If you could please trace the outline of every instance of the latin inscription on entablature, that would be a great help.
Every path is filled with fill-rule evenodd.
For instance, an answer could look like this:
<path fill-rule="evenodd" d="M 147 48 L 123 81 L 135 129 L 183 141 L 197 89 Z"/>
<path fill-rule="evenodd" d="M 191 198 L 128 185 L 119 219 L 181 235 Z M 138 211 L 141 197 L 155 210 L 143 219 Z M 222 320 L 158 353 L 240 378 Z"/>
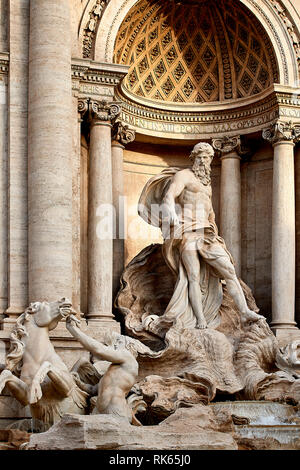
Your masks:
<path fill-rule="evenodd" d="M 286 108 L 280 107 L 279 111 L 279 115 L 280 117 L 295 118 L 299 118 L 300 120 L 300 108 Z"/>
<path fill-rule="evenodd" d="M 79 92 L 83 94 L 89 95 L 106 96 L 113 97 L 114 95 L 114 88 L 112 87 L 104 87 L 99 85 L 91 84 L 82 84 L 82 82 L 79 86 Z"/>
<path fill-rule="evenodd" d="M 142 133 L 142 130 L 147 131 L 156 135 L 163 134 L 199 136 L 206 134 L 218 134 L 238 131 L 246 133 L 250 132 L 255 129 L 260 128 L 271 122 L 278 117 L 278 110 L 273 110 L 262 115 L 244 119 L 236 120 L 227 120 L 223 122 L 208 122 L 182 123 L 163 122 L 155 121 L 128 114 L 125 112 L 122 113 L 122 120 Z"/>

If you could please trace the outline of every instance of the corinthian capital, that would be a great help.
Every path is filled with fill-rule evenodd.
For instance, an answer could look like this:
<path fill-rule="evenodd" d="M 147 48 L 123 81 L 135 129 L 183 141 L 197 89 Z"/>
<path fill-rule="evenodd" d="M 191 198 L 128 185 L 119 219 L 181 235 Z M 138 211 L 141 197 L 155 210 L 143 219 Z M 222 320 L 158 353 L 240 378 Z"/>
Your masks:
<path fill-rule="evenodd" d="M 98 101 L 94 100 L 87 98 L 89 99 L 80 99 L 78 102 L 78 110 L 83 116 L 87 113 L 90 121 L 96 120 L 97 121 L 114 121 L 120 113 L 121 109 L 119 104 L 115 102 Z"/>
<path fill-rule="evenodd" d="M 129 128 L 129 126 L 125 125 L 122 122 L 118 121 L 114 124 L 112 131 L 112 139 L 115 141 L 119 142 L 123 145 L 129 144 L 135 140 L 135 131 Z"/>
<path fill-rule="evenodd" d="M 91 100 L 90 103 L 90 110 L 92 119 L 95 119 L 101 121 L 112 121 L 117 118 L 121 111 L 120 105 L 114 102 L 108 103 L 104 101 L 97 101 Z"/>
<path fill-rule="evenodd" d="M 264 129 L 262 133 L 263 138 L 273 144 L 284 141 L 297 142 L 300 140 L 300 125 L 294 125 L 291 121 L 287 123 L 282 121 L 278 121 L 268 128 Z"/>
<path fill-rule="evenodd" d="M 212 144 L 214 149 L 221 153 L 222 157 L 223 156 L 234 151 L 239 154 L 241 151 L 241 141 L 240 136 L 236 136 L 232 137 L 224 136 L 225 137 L 214 139 L 212 140 Z"/>

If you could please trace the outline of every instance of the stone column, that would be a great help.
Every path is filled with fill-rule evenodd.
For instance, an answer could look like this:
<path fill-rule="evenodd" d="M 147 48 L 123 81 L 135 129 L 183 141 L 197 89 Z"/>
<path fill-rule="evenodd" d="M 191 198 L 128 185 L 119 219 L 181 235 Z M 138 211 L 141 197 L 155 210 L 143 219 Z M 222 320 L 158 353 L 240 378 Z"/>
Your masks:
<path fill-rule="evenodd" d="M 125 145 L 134 141 L 135 137 L 135 132 L 120 122 L 116 122 L 113 127 L 112 138 L 112 177 L 113 199 L 113 204 L 115 209 L 116 219 L 116 229 L 115 238 L 113 242 L 113 300 L 118 293 L 120 286 L 120 279 L 125 267 L 124 264 L 125 260 L 124 253 L 125 214 L 124 193 L 123 157 Z"/>
<path fill-rule="evenodd" d="M 241 147 L 240 137 L 233 137 L 231 138 L 226 137 L 213 140 L 213 147 L 220 152 L 221 158 L 221 172 L 220 195 L 220 234 L 224 239 L 228 249 L 234 260 L 237 276 L 241 277 L 241 178 L 240 163 L 241 159 L 239 155 Z"/>
<path fill-rule="evenodd" d="M 10 0 L 5 3 L 9 6 L 9 46 L 10 58 L 8 84 L 8 254 L 7 258 L 8 280 L 8 308 L 6 312 L 8 317 L 4 320 L 5 324 L 4 329 L 9 328 L 13 325 L 17 316 L 23 312 L 28 305 L 28 196 L 27 191 L 28 181 L 28 80 L 29 28 L 29 0 Z"/>
<path fill-rule="evenodd" d="M 113 202 L 112 179 L 111 132 L 112 122 L 120 112 L 119 106 L 115 103 L 99 102 L 91 100 L 85 102 L 79 101 L 79 109 L 83 114 L 87 112 L 89 117 L 90 127 L 89 177 L 88 242 L 88 309 L 87 320 L 89 326 L 98 327 L 118 328 L 112 313 L 112 284 L 113 262 Z"/>
<path fill-rule="evenodd" d="M 0 53 L 0 136 L 0 218 L 0 323 L 8 306 L 8 295 L 7 282 L 8 278 L 7 274 L 7 260 L 8 252 L 7 248 L 8 236 L 8 173 L 8 140 L 7 136 L 8 132 L 7 120 L 8 112 L 8 56 L 6 56 L 4 61 L 4 55 Z"/>
<path fill-rule="evenodd" d="M 73 282 L 72 304 L 74 309 L 78 312 L 81 312 L 80 296 L 81 290 L 81 220 L 81 117 L 78 111 L 78 92 L 74 90 L 72 98 L 72 174 L 73 172 L 72 181 L 72 236 Z M 88 261 L 84 260 L 85 264 Z"/>
<path fill-rule="evenodd" d="M 29 260 L 29 300 L 56 300 L 61 297 L 72 298 L 72 165 L 71 161 L 72 147 L 72 117 L 71 56 L 69 0 L 31 0 L 30 5 L 29 83 L 29 124 L 28 128 L 29 140 L 29 170 L 28 174 L 29 202 L 28 206 L 29 220 L 29 242 L 28 246 Z"/>
<path fill-rule="evenodd" d="M 263 137 L 272 143 L 274 150 L 273 173 L 272 229 L 272 321 L 271 325 L 273 330 L 277 336 L 291 338 L 295 329 L 295 315 L 295 197 L 294 174 L 294 141 L 296 137 L 296 132 L 294 127 L 290 124 L 283 123 L 278 121 L 270 128 L 263 131 Z"/>
<path fill-rule="evenodd" d="M 300 325 L 300 142 L 295 150 L 295 189 L 296 211 L 296 290 L 296 301 L 295 299 L 296 307 L 296 313 L 295 318 L 299 329 Z"/>

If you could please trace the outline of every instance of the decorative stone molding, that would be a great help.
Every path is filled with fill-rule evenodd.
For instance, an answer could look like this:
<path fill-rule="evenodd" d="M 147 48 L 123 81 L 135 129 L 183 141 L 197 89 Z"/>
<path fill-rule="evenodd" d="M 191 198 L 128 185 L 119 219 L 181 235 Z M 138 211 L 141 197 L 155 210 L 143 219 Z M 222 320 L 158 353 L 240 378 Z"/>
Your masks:
<path fill-rule="evenodd" d="M 300 125 L 294 125 L 291 121 L 287 123 L 281 121 L 277 121 L 270 127 L 263 130 L 262 135 L 264 139 L 269 141 L 273 145 L 279 142 L 283 141 L 298 142 L 300 139 Z"/>
<path fill-rule="evenodd" d="M 89 15 L 89 19 L 87 24 L 84 30 L 83 39 L 83 58 L 91 58 L 94 48 L 94 43 L 98 26 L 103 14 L 104 10 L 110 1 L 111 0 L 97 0 L 93 7 Z"/>
<path fill-rule="evenodd" d="M 88 119 L 91 123 L 93 121 L 100 122 L 106 122 L 110 121 L 113 122 L 121 112 L 121 108 L 119 104 L 115 102 L 99 101 L 93 100 L 89 98 L 85 99 L 78 99 L 78 110 L 81 114 L 83 116 L 88 113 Z"/>
<path fill-rule="evenodd" d="M 112 131 L 112 140 L 120 143 L 123 145 L 129 144 L 135 140 L 135 131 L 129 128 L 129 126 L 125 125 L 122 122 L 118 121 L 114 124 Z"/>
<path fill-rule="evenodd" d="M 269 2 L 274 10 L 275 10 L 281 19 L 284 24 L 289 35 L 294 48 L 298 64 L 298 69 L 300 74 L 300 38 L 295 26 L 292 22 L 291 19 L 288 18 L 286 10 L 283 6 L 280 1 L 276 0 L 269 0 Z"/>

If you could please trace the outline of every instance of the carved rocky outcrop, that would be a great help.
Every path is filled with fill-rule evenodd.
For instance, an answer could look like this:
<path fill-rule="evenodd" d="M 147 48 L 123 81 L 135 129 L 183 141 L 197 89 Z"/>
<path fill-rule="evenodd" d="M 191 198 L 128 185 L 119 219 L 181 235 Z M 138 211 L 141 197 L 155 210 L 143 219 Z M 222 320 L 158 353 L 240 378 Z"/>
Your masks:
<path fill-rule="evenodd" d="M 223 299 L 219 314 L 219 324 L 214 328 L 199 330 L 192 328 L 186 329 L 183 324 L 171 324 L 157 327 L 152 319 L 163 314 L 173 293 L 175 282 L 174 276 L 164 261 L 161 245 L 157 244 L 146 248 L 134 258 L 125 270 L 121 280 L 122 286 L 116 300 L 116 305 L 123 315 L 127 334 L 145 343 L 153 351 L 139 355 L 139 380 L 137 386 L 148 406 L 148 418 L 156 422 L 175 412 L 178 408 L 199 403 L 206 404 L 224 394 L 232 395 L 233 399 L 282 401 L 299 403 L 300 381 L 297 377 L 297 371 L 295 347 L 283 354 L 276 339 L 265 320 L 243 324 L 237 310 L 223 283 Z M 240 280 L 241 285 L 249 308 L 254 311 L 258 311 L 250 288 Z"/>
<path fill-rule="evenodd" d="M 179 410 L 178 414 L 173 415 L 170 419 L 165 421 L 158 426 L 136 427 L 131 426 L 125 421 L 110 415 L 81 416 L 75 415 L 65 415 L 62 420 L 45 433 L 31 436 L 30 442 L 25 448 L 29 450 L 99 450 L 103 449 L 122 450 L 183 450 L 187 449 L 194 450 L 237 450 L 238 447 L 230 431 L 230 418 L 223 421 L 214 416 L 213 412 L 204 406 L 198 405 L 191 413 L 187 410 Z"/>

